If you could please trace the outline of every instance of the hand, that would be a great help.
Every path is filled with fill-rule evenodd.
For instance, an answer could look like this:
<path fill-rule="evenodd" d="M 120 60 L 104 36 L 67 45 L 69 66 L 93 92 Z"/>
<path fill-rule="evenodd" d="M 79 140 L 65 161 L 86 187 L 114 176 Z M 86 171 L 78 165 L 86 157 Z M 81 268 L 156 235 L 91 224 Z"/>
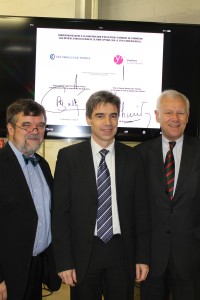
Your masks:
<path fill-rule="evenodd" d="M 7 290 L 6 286 L 5 281 L 4 281 L 0 283 L 0 300 L 6 300 L 7 298 Z"/>
<path fill-rule="evenodd" d="M 136 277 L 135 281 L 139 283 L 140 282 L 145 280 L 148 274 L 149 270 L 149 269 L 148 265 L 144 264 L 136 264 Z"/>
<path fill-rule="evenodd" d="M 63 283 L 70 285 L 71 287 L 75 286 L 75 283 L 77 283 L 76 274 L 76 273 L 75 269 L 71 269 L 73 270 L 68 270 L 60 272 L 58 274 L 61 279 Z"/>

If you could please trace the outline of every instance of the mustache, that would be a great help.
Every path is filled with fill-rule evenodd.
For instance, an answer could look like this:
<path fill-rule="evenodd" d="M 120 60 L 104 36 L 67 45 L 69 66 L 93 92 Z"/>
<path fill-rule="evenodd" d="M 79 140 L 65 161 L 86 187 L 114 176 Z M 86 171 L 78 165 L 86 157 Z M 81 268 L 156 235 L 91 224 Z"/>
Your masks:
<path fill-rule="evenodd" d="M 39 140 L 40 139 L 40 135 L 38 134 L 29 134 L 26 136 L 26 140 L 30 139 L 33 140 Z"/>

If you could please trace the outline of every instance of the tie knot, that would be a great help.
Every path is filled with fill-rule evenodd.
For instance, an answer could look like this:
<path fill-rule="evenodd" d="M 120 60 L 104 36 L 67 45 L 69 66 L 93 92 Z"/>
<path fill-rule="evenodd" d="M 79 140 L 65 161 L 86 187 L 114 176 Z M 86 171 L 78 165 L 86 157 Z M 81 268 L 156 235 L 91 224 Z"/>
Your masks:
<path fill-rule="evenodd" d="M 108 154 L 109 150 L 105 149 L 100 150 L 99 152 L 101 155 L 104 160 L 107 154 Z"/>
<path fill-rule="evenodd" d="M 175 148 L 176 142 L 174 141 L 170 141 L 169 144 L 170 150 L 173 150 L 174 146 Z"/>
<path fill-rule="evenodd" d="M 29 160 L 31 162 L 34 167 L 38 164 L 39 160 L 39 158 L 33 157 L 28 157 L 23 154 L 22 155 L 26 164 L 28 164 Z"/>

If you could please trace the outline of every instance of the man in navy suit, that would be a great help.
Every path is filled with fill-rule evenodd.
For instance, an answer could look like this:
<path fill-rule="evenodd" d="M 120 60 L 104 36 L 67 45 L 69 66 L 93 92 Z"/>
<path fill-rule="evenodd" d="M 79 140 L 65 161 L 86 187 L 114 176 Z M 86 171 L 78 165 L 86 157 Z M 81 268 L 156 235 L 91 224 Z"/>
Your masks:
<path fill-rule="evenodd" d="M 1 234 L 0 253 L 0 300 L 42 300 L 42 282 L 48 283 L 50 289 L 55 290 L 59 289 L 60 285 L 60 280 L 55 271 L 55 264 L 53 258 L 53 250 L 51 244 L 51 218 L 50 214 L 51 204 L 51 189 L 53 180 L 49 166 L 45 159 L 35 153 L 39 148 L 43 142 L 46 124 L 46 114 L 44 108 L 33 100 L 27 99 L 21 99 L 12 103 L 7 109 L 7 119 L 8 141 L 4 147 L 0 152 L 0 222 Z"/>
<path fill-rule="evenodd" d="M 169 299 L 169 293 L 171 289 L 173 300 L 200 300 L 200 139 L 184 136 L 184 132 L 189 116 L 189 101 L 186 96 L 174 90 L 166 90 L 158 97 L 156 112 L 155 110 L 156 119 L 160 124 L 162 136 L 136 146 L 136 150 L 142 155 L 145 168 L 146 177 L 151 217 L 151 253 L 150 272 L 146 281 L 141 284 L 141 300 L 165 300 Z M 169 148 L 169 142 L 174 146 L 172 152 L 170 151 L 170 157 L 174 156 L 175 166 L 175 176 L 171 176 L 172 169 L 168 159 L 168 163 L 164 169 L 165 158 Z"/>
<path fill-rule="evenodd" d="M 148 272 L 149 254 L 149 224 L 147 200 L 145 191 L 143 166 L 140 157 L 133 148 L 115 141 L 114 137 L 117 131 L 118 120 L 120 109 L 120 99 L 109 91 L 100 91 L 91 95 L 86 105 L 86 120 L 92 131 L 91 139 L 65 148 L 59 151 L 55 172 L 53 222 L 53 244 L 55 252 L 57 270 L 63 282 L 71 286 L 71 300 L 101 300 L 103 291 L 105 300 L 134 300 L 134 281 L 145 281 Z M 112 226 L 108 228 L 106 234 L 112 232 L 112 237 L 106 242 L 99 235 L 99 231 L 97 224 L 97 216 L 101 210 L 98 206 L 97 175 L 101 157 L 100 153 L 102 149 L 107 154 L 105 160 L 110 174 L 111 184 Z"/>

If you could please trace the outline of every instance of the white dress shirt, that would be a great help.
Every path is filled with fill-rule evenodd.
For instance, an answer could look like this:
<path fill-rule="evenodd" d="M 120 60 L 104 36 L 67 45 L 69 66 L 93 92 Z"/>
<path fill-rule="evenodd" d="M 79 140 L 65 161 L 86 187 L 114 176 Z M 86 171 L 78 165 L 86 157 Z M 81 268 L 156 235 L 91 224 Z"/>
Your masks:
<path fill-rule="evenodd" d="M 174 158 L 175 162 L 175 171 L 174 186 L 173 195 L 174 195 L 177 183 L 180 167 L 182 152 L 183 140 L 183 136 L 181 136 L 177 141 L 176 139 L 176 144 L 173 149 Z M 163 158 L 163 162 L 165 162 L 166 155 L 169 149 L 169 144 L 170 140 L 168 140 L 163 136 L 162 135 L 162 140 Z"/>
<path fill-rule="evenodd" d="M 115 168 L 115 150 L 114 145 L 115 141 L 112 141 L 114 142 L 105 149 L 109 150 L 109 151 L 105 158 L 108 169 L 109 169 L 111 181 L 111 192 L 112 212 L 113 230 L 113 234 L 121 234 L 118 211 L 117 200 L 116 189 Z M 97 181 L 97 172 L 99 164 L 101 159 L 101 154 L 98 152 L 103 149 L 101 146 L 96 143 L 92 137 L 91 138 L 91 144 L 93 156 L 94 167 L 95 169 L 96 179 Z M 97 223 L 95 227 L 95 233 L 93 234 L 97 235 Z"/>

